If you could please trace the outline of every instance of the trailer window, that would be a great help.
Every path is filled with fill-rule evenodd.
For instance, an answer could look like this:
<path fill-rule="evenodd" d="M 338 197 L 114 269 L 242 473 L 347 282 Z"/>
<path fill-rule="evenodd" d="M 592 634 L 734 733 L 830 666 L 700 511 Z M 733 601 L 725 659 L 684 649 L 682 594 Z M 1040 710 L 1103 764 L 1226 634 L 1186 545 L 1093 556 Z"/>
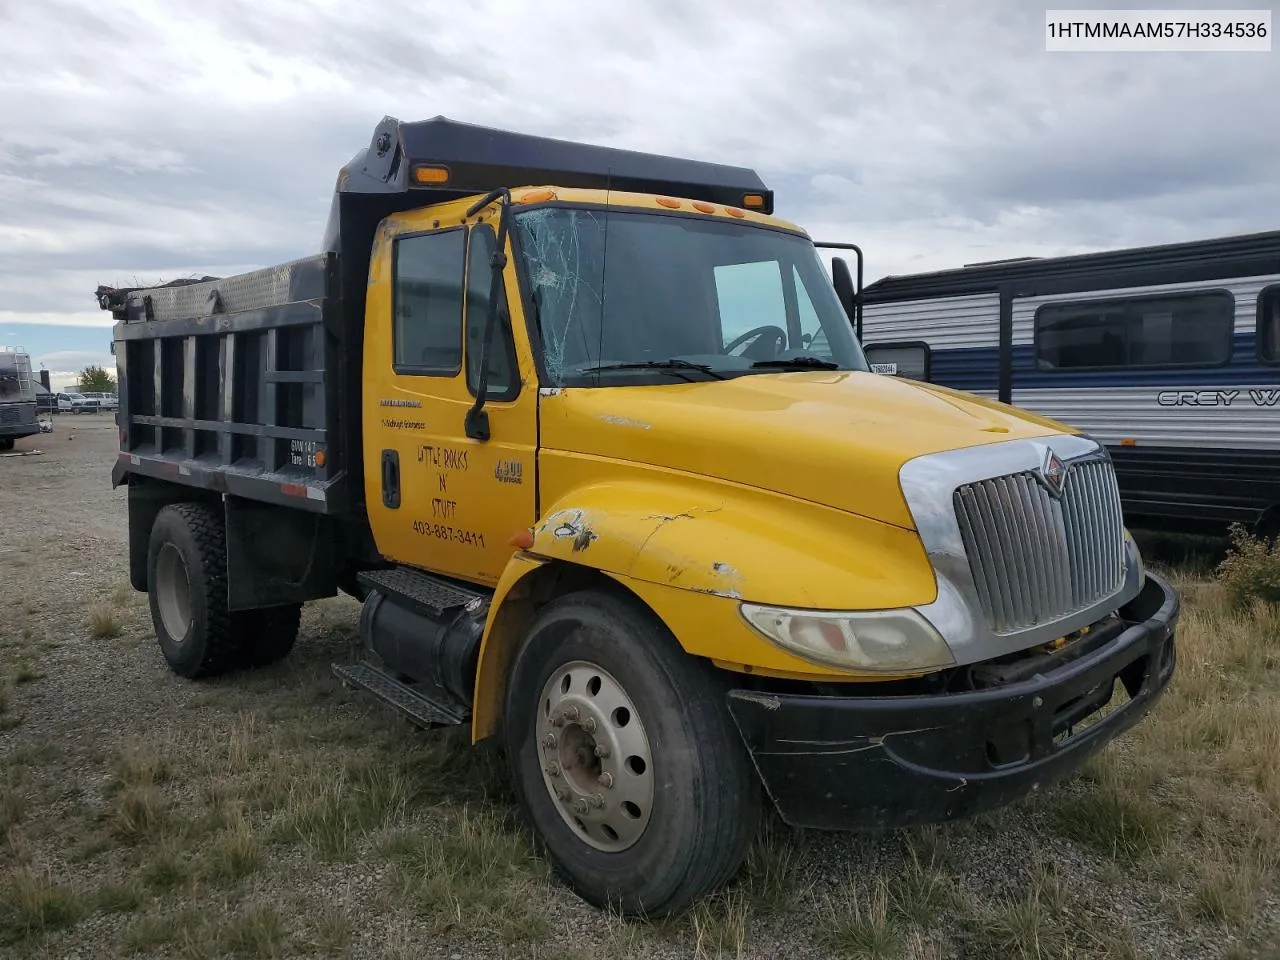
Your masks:
<path fill-rule="evenodd" d="M 1192 293 L 1045 304 L 1037 310 L 1034 322 L 1035 350 L 1038 368 L 1048 370 L 1124 369 L 1155 367 L 1217 366 L 1230 360 L 1234 323 L 1234 296 L 1226 291 L 1198 291 Z"/>
<path fill-rule="evenodd" d="M 1274 286 L 1263 290 L 1259 297 L 1257 325 L 1257 351 L 1259 359 L 1266 363 L 1280 363 L 1280 286 Z"/>
<path fill-rule="evenodd" d="M 492 279 L 490 260 L 496 246 L 496 236 L 492 227 L 486 224 L 473 228 L 470 236 L 468 259 L 466 325 L 467 374 L 468 386 L 473 394 L 477 391 Z M 498 313 L 492 337 L 487 388 L 488 397 L 496 400 L 511 399 L 519 390 L 513 338 L 504 287 L 500 286 L 498 297 Z"/>
<path fill-rule="evenodd" d="M 19 401 L 22 397 L 21 383 L 16 362 L 8 357 L 0 356 L 0 402 Z"/>
<path fill-rule="evenodd" d="M 393 294 L 394 326 L 394 366 L 397 373 L 424 375 L 455 375 L 461 370 L 462 348 L 463 281 L 467 231 L 461 227 L 436 233 L 402 238 L 396 241 Z"/>

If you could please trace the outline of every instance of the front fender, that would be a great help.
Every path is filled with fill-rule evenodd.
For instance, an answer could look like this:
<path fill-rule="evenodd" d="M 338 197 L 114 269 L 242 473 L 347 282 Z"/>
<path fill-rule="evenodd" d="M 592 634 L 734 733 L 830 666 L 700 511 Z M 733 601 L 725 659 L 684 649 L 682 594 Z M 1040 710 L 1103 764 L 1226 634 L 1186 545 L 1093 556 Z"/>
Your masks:
<path fill-rule="evenodd" d="M 766 491 L 669 479 L 644 478 L 576 487 L 561 496 L 532 530 L 531 554 L 580 564 L 622 578 L 737 600 L 816 609 L 879 609 L 931 603 L 938 592 L 931 566 L 915 531 Z"/>

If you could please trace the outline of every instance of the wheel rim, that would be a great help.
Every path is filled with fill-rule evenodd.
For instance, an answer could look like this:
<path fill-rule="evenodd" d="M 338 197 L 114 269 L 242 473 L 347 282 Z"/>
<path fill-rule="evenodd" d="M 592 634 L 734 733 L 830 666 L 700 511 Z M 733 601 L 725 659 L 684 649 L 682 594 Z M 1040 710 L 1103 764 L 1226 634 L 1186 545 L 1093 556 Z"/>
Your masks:
<path fill-rule="evenodd" d="M 654 799 L 652 761 L 649 743 L 640 714 L 621 684 L 605 670 L 587 661 L 574 661 L 558 667 L 545 683 L 537 712 L 536 735 L 543 781 L 558 812 L 578 837 L 596 849 L 609 852 L 623 851 L 638 841 L 649 823 Z"/>
<path fill-rule="evenodd" d="M 157 603 L 164 628 L 171 639 L 178 644 L 185 641 L 191 621 L 191 595 L 187 567 L 179 550 L 172 543 L 167 543 L 161 548 L 157 561 L 156 573 Z"/>

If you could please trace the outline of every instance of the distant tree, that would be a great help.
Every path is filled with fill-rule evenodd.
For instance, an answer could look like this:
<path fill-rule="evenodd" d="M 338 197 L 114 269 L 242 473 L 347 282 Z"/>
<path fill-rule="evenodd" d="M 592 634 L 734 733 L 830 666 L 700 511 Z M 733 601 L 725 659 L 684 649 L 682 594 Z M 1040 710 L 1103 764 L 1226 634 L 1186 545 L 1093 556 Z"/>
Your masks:
<path fill-rule="evenodd" d="M 100 393 L 114 393 L 116 389 L 116 380 L 103 367 L 91 365 L 83 369 L 79 378 L 79 388 L 81 392 Z"/>

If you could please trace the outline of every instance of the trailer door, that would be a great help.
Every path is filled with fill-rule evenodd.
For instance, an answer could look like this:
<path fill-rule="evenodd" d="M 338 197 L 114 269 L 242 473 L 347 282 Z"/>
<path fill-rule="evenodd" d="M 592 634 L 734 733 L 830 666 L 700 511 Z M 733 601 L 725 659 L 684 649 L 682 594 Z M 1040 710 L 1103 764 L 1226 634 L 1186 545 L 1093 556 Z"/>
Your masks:
<path fill-rule="evenodd" d="M 467 438 L 464 420 L 475 399 L 491 276 L 489 262 L 497 237 L 490 223 L 410 232 L 409 221 L 394 226 L 389 244 L 380 244 L 373 261 L 366 324 L 364 402 L 365 471 L 368 512 L 379 551 L 389 559 L 475 582 L 495 583 L 512 553 L 511 538 L 535 521 L 536 389 L 523 387 L 523 379 L 534 384 L 529 357 L 517 357 L 507 304 L 520 304 L 514 288 L 503 292 L 491 351 L 487 399 L 491 438 L 483 442 Z"/>

